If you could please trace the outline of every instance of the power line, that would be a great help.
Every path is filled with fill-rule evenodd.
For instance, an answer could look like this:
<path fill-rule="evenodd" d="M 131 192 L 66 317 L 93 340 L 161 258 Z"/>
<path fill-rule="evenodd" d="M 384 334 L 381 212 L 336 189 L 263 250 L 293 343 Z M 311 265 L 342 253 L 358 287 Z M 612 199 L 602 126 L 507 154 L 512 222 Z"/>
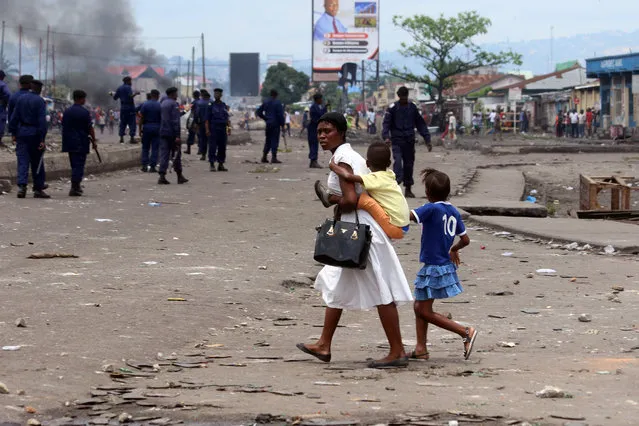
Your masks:
<path fill-rule="evenodd" d="M 122 39 L 127 40 L 133 37 L 127 36 L 108 35 L 102 34 L 96 34 L 76 33 L 66 32 L 51 30 L 51 34 L 70 36 L 86 37 L 95 38 L 118 39 Z M 143 39 L 170 40 L 200 39 L 201 36 L 136 36 L 132 38 Z M 31 28 L 27 27 L 23 27 L 23 30 L 45 33 L 48 31 L 45 29 Z M 6 26 L 6 28 L 18 29 L 18 27 Z"/>

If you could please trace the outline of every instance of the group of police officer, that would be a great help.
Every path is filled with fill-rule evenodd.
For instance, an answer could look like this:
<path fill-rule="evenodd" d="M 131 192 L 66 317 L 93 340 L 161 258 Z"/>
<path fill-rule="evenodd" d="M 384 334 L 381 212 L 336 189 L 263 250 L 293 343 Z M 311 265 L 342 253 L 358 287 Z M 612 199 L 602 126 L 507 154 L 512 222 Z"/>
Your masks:
<path fill-rule="evenodd" d="M 198 139 L 198 153 L 201 161 L 209 161 L 211 172 L 219 171 L 224 172 L 229 170 L 225 167 L 228 136 L 231 132 L 231 126 L 229 108 L 222 100 L 223 89 L 217 88 L 213 90 L 214 96 L 213 101 L 209 92 L 205 89 L 193 93 L 193 101 L 191 105 L 191 115 L 187 125 L 189 135 L 187 141 L 187 147 L 184 153 L 191 154 L 191 148 L 195 141 L 196 134 Z"/>

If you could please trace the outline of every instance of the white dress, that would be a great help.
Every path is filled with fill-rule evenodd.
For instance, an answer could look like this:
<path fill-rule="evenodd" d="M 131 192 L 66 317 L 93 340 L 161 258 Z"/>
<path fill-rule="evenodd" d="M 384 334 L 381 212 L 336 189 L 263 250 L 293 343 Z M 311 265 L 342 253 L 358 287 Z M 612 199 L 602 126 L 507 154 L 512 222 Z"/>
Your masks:
<path fill-rule="evenodd" d="M 370 248 L 368 266 L 363 270 L 325 266 L 319 274 L 315 282 L 315 288 L 322 292 L 324 301 L 328 307 L 335 308 L 357 310 L 363 310 L 392 303 L 404 303 L 413 301 L 412 294 L 404 272 L 390 240 L 377 223 L 368 213 L 362 210 L 358 210 L 359 222 L 370 225 L 372 236 L 372 242 Z M 354 174 L 361 175 L 370 173 L 364 159 L 346 143 L 338 147 L 333 156 L 335 162 L 348 164 L 352 167 Z M 339 178 L 335 173 L 331 172 L 328 179 L 328 186 L 331 193 L 341 195 L 341 189 L 339 183 Z M 342 215 L 342 220 L 352 222 L 356 221 L 355 212 Z M 355 189 L 358 193 L 362 192 L 361 185 L 357 184 Z"/>

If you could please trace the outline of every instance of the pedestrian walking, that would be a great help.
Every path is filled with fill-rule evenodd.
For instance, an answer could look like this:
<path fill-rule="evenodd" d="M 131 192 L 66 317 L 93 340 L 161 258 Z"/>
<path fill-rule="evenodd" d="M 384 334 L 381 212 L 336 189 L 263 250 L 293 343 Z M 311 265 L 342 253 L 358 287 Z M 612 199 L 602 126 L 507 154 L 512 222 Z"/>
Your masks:
<path fill-rule="evenodd" d="M 318 161 L 319 143 L 317 133 L 317 127 L 322 116 L 327 112 L 327 108 L 323 105 L 323 95 L 318 93 L 313 96 L 314 102 L 310 109 L 308 128 L 308 134 L 309 158 L 310 162 L 309 167 L 311 168 L 318 169 L 322 168 Z"/>
<path fill-rule="evenodd" d="M 160 144 L 159 155 L 159 175 L 158 184 L 165 185 L 171 183 L 166 179 L 166 175 L 171 159 L 178 178 L 176 183 L 183 184 L 188 182 L 182 172 L 181 153 L 181 141 L 180 110 L 178 102 L 177 104 L 178 89 L 174 87 L 170 87 L 166 91 L 167 96 L 161 104 Z"/>
<path fill-rule="evenodd" d="M 486 128 L 487 130 L 486 134 L 493 134 L 494 136 L 495 130 L 495 121 L 497 114 L 497 112 L 493 109 L 488 116 L 488 124 Z"/>
<path fill-rule="evenodd" d="M 284 130 L 286 134 L 288 134 L 289 137 L 292 137 L 291 132 L 291 117 L 288 106 L 286 109 L 285 107 L 285 128 Z"/>
<path fill-rule="evenodd" d="M 367 129 L 369 134 L 375 134 L 377 133 L 376 120 L 376 115 L 373 108 L 369 108 L 369 110 L 366 116 L 367 118 Z"/>
<path fill-rule="evenodd" d="M 309 108 L 306 108 L 304 111 L 302 119 L 302 127 L 300 131 L 299 136 L 300 137 L 302 136 L 305 130 L 307 130 L 307 129 L 309 125 Z"/>
<path fill-rule="evenodd" d="M 113 95 L 113 99 L 120 102 L 120 122 L 119 129 L 120 143 L 124 143 L 124 137 L 127 127 L 129 128 L 130 142 L 131 144 L 135 144 L 136 126 L 136 110 L 134 100 L 134 98 L 141 93 L 137 91 L 134 92 L 132 88 L 132 81 L 131 77 L 127 76 L 123 78 L 123 84 L 117 89 Z"/>
<path fill-rule="evenodd" d="M 425 122 L 416 105 L 408 100 L 409 90 L 403 86 L 397 90 L 399 101 L 390 105 L 384 117 L 382 137 L 386 143 L 391 144 L 394 161 L 393 171 L 396 175 L 398 184 L 404 184 L 406 198 L 415 198 L 411 190 L 414 183 L 413 176 L 413 170 L 415 159 L 415 127 L 419 131 L 430 151 L 432 150 L 431 137 Z"/>
<path fill-rule="evenodd" d="M 215 163 L 218 163 L 217 171 L 224 172 L 228 171 L 224 165 L 226 160 L 226 153 L 228 136 L 231 131 L 231 124 L 228 110 L 229 108 L 222 100 L 223 90 L 217 87 L 214 91 L 214 100 L 208 108 L 207 116 L 204 123 L 207 136 L 209 141 L 208 156 L 211 172 L 216 172 Z"/>
<path fill-rule="evenodd" d="M 34 198 L 47 199 L 51 197 L 45 192 L 45 171 L 43 155 L 46 149 L 45 140 L 47 134 L 46 107 L 44 99 L 40 96 L 43 84 L 39 81 L 33 79 L 30 84 L 31 91 L 20 95 L 13 109 L 9 124 L 9 131 L 13 136 L 13 140 L 16 145 L 18 198 L 26 198 L 29 172 L 30 167 L 33 180 L 33 190 Z M 21 77 L 21 82 L 28 80 Z"/>
<path fill-rule="evenodd" d="M 427 348 L 428 323 L 457 334 L 463 338 L 465 360 L 470 357 L 478 332 L 475 328 L 461 325 L 434 311 L 433 304 L 435 300 L 450 298 L 462 293 L 463 289 L 456 272 L 460 264 L 459 251 L 471 243 L 460 214 L 456 208 L 447 202 L 450 192 L 450 179 L 445 173 L 432 169 L 425 169 L 421 174 L 429 203 L 412 211 L 411 219 L 422 226 L 420 261 L 424 265 L 417 274 L 415 281 L 415 297 L 414 310 L 416 317 L 416 325 L 417 343 L 415 349 L 411 354 L 411 358 L 426 360 L 430 357 Z M 457 235 L 461 240 L 454 244 Z"/>
<path fill-rule="evenodd" d="M 585 137 L 586 117 L 584 110 L 582 109 L 579 114 L 578 117 L 578 130 L 579 138 L 583 138 Z"/>
<path fill-rule="evenodd" d="M 587 134 L 588 138 L 592 138 L 593 134 L 593 125 L 594 115 L 591 108 L 587 108 L 586 117 L 586 124 Z"/>
<path fill-rule="evenodd" d="M 99 110 L 97 116 L 97 124 L 100 130 L 100 134 L 103 136 L 106 125 L 106 116 L 104 110 Z"/>
<path fill-rule="evenodd" d="M 502 111 L 499 108 L 495 113 L 492 119 L 493 133 L 493 141 L 497 141 L 497 135 L 499 136 L 499 140 L 502 141 L 503 139 L 503 127 L 502 129 L 503 121 Z"/>
<path fill-rule="evenodd" d="M 92 143 L 95 149 L 97 142 L 89 111 L 85 107 L 87 94 L 82 90 L 74 90 L 73 95 L 74 105 L 68 108 L 64 111 L 62 123 L 62 152 L 68 153 L 71 170 L 71 188 L 68 196 L 77 197 L 83 195 L 83 189 L 81 185 L 84 175 L 86 160 Z"/>
<path fill-rule="evenodd" d="M 376 308 L 390 347 L 388 355 L 382 359 L 368 362 L 368 368 L 403 367 L 408 366 L 408 359 L 403 346 L 397 308 L 397 304 L 413 301 L 404 272 L 390 240 L 375 220 L 365 210 L 357 210 L 358 195 L 362 193 L 362 187 L 346 180 L 331 172 L 328 178 L 328 189 L 331 194 L 341 196 L 340 208 L 342 221 L 358 222 L 369 226 L 372 236 L 366 269 L 349 269 L 326 265 L 319 273 L 315 282 L 315 288 L 321 291 L 326 306 L 323 329 L 320 338 L 313 344 L 297 344 L 298 349 L 325 362 L 330 362 L 332 357 L 332 341 L 344 309 L 365 310 Z M 332 161 L 354 175 L 364 176 L 370 173 L 365 160 L 346 142 L 347 123 L 342 114 L 331 112 L 322 117 L 318 125 L 318 139 L 323 149 L 332 153 Z"/>
<path fill-rule="evenodd" d="M 160 140 L 161 112 L 161 105 L 159 101 L 160 92 L 154 88 L 150 93 L 151 99 L 144 103 L 140 111 L 140 123 L 142 132 L 141 168 L 141 172 L 157 173 L 156 167 L 158 163 Z"/>
<path fill-rule="evenodd" d="M 187 130 L 188 134 L 187 139 L 187 147 L 184 153 L 190 155 L 191 153 L 191 147 L 195 144 L 195 140 L 197 132 L 197 124 L 196 120 L 197 114 L 197 104 L 200 98 L 200 91 L 196 90 L 192 93 L 193 99 L 190 105 L 190 109 L 189 116 L 187 122 Z M 198 146 L 198 155 L 202 155 L 199 151 L 199 143 Z"/>
<path fill-rule="evenodd" d="M 4 136 L 8 115 L 8 110 L 7 110 L 10 98 L 11 98 L 11 93 L 7 85 L 4 81 L 6 75 L 4 71 L 0 69 L 0 146 L 5 146 L 2 141 L 2 137 Z"/>
<path fill-rule="evenodd" d="M 577 110 L 573 110 L 570 114 L 571 133 L 571 137 L 574 138 L 578 138 L 579 136 L 579 131 L 578 127 L 579 123 L 579 116 L 577 112 Z"/>
<path fill-rule="evenodd" d="M 265 141 L 261 163 L 268 163 L 268 153 L 271 152 L 271 164 L 278 164 L 282 162 L 277 158 L 281 127 L 285 124 L 284 110 L 282 104 L 278 98 L 278 92 L 274 89 L 270 91 L 270 99 L 266 100 L 257 110 L 256 115 L 266 122 Z"/>
<path fill-rule="evenodd" d="M 457 140 L 456 131 L 457 125 L 457 121 L 455 116 L 453 112 L 452 111 L 448 113 L 448 131 L 451 141 L 455 141 Z"/>

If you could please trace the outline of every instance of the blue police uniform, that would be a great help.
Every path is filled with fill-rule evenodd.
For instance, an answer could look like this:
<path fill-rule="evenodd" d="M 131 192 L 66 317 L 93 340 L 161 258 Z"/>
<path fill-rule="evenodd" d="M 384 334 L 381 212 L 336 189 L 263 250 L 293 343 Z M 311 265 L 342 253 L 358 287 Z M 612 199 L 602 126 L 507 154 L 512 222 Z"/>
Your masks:
<path fill-rule="evenodd" d="M 123 83 L 116 91 L 113 97 L 114 100 L 120 100 L 120 115 L 119 136 L 122 137 L 125 135 L 126 127 L 129 126 L 129 134 L 132 139 L 136 133 L 136 109 L 134 101 L 134 94 L 131 86 Z"/>
<path fill-rule="evenodd" d="M 389 106 L 384 117 L 382 136 L 384 140 L 390 139 L 392 144 L 392 151 L 394 159 L 394 164 L 393 169 L 399 184 L 403 183 L 406 188 L 410 188 L 414 184 L 413 173 L 415 158 L 415 127 L 428 145 L 430 142 L 430 135 L 426 124 L 417 107 L 414 103 L 410 102 L 406 105 L 402 105 L 398 102 Z"/>
<path fill-rule="evenodd" d="M 174 100 L 167 97 L 161 104 L 160 144 L 159 155 L 159 172 L 162 176 L 167 172 L 171 155 L 175 152 L 173 163 L 174 170 L 178 173 L 182 173 L 181 156 L 181 150 L 179 146 L 176 146 L 176 139 L 180 137 L 180 111 L 178 103 Z"/>
<path fill-rule="evenodd" d="M 310 118 L 310 122 L 308 125 L 308 133 L 309 155 L 309 159 L 312 161 L 318 161 L 319 142 L 318 141 L 317 130 L 320 118 L 327 112 L 327 108 L 323 105 L 315 103 L 309 108 Z"/>
<path fill-rule="evenodd" d="M 22 89 L 12 94 L 9 100 L 7 108 L 7 117 L 10 121 L 11 116 L 19 98 L 26 94 L 30 93 L 29 89 L 20 88 Z M 8 128 L 7 131 L 8 129 L 11 134 L 11 132 Z"/>
<path fill-rule="evenodd" d="M 84 172 L 87 156 L 90 151 L 90 132 L 92 125 L 91 115 L 88 110 L 81 105 L 75 104 L 64 111 L 62 123 L 62 152 L 67 152 L 69 157 L 72 172 L 71 177 L 72 184 L 79 184 L 83 181 Z"/>
<path fill-rule="evenodd" d="M 209 142 L 206 133 L 205 123 L 210 113 L 211 102 L 210 98 L 206 99 L 201 99 L 197 101 L 196 112 L 197 121 L 198 125 L 198 148 L 201 155 L 203 156 L 207 155 Z"/>
<path fill-rule="evenodd" d="M 161 105 L 158 101 L 153 99 L 145 102 L 140 109 L 140 113 L 142 116 L 142 145 L 141 162 L 144 167 L 150 166 L 154 169 L 158 162 L 158 152 L 160 144 Z"/>
<path fill-rule="evenodd" d="M 210 103 L 207 119 L 209 123 L 210 131 L 208 159 L 212 166 L 216 161 L 221 165 L 225 163 L 226 157 L 227 139 L 228 141 L 227 130 L 227 126 L 229 119 L 228 107 L 223 101 Z"/>
<path fill-rule="evenodd" d="M 266 122 L 265 141 L 263 152 L 265 157 L 270 151 L 272 154 L 272 159 L 276 159 L 280 136 L 281 127 L 285 124 L 284 109 L 282 103 L 277 99 L 271 98 L 263 103 L 258 109 L 256 113 L 257 116 Z"/>
<path fill-rule="evenodd" d="M 4 81 L 0 80 L 0 140 L 4 134 L 8 116 L 7 108 L 11 97 L 11 93 L 8 88 L 8 87 Z"/>
<path fill-rule="evenodd" d="M 31 92 L 21 94 L 12 111 L 9 123 L 9 132 L 16 137 L 17 173 L 17 184 L 25 187 L 28 183 L 29 167 L 31 167 L 34 191 L 43 190 L 45 182 L 45 174 L 44 165 L 37 171 L 44 152 L 39 146 L 44 142 L 47 133 L 46 110 L 46 105 L 41 96 Z"/>

